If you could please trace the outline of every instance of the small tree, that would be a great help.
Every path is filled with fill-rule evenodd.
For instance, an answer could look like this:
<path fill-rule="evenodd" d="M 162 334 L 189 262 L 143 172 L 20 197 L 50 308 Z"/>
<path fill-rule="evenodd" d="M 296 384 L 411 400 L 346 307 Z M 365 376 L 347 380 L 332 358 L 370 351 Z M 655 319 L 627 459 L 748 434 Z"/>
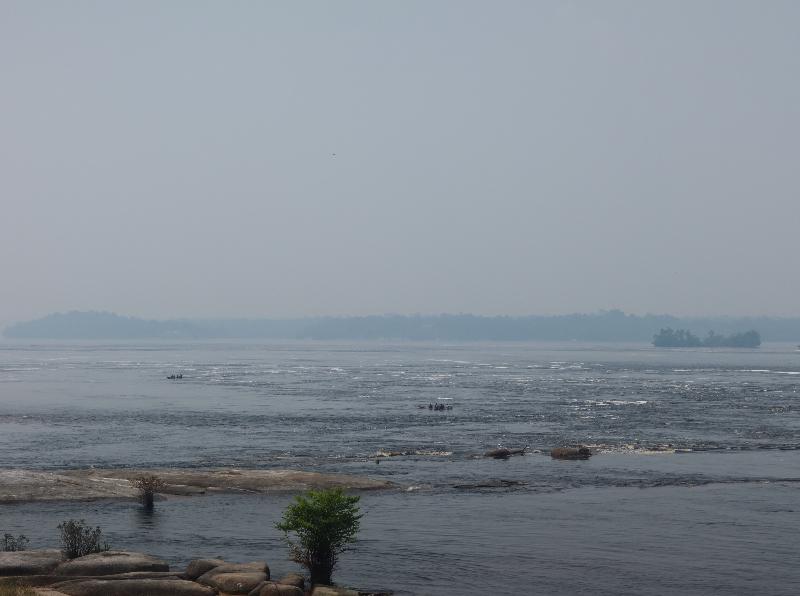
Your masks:
<path fill-rule="evenodd" d="M 84 519 L 78 520 L 71 519 L 63 522 L 58 527 L 61 534 L 62 551 L 68 559 L 72 559 L 84 556 L 93 553 L 107 551 L 111 548 L 108 543 L 102 540 L 102 532 L 99 526 L 94 528 L 88 527 Z"/>
<path fill-rule="evenodd" d="M 309 569 L 312 584 L 331 584 L 332 573 L 336 565 L 339 554 L 347 549 L 347 545 L 355 542 L 360 525 L 361 515 L 357 504 L 361 497 L 346 495 L 341 488 L 311 491 L 304 495 L 295 496 L 295 502 L 289 505 L 284 512 L 282 521 L 276 524 L 276 528 L 282 531 L 289 546 L 291 559 Z M 290 533 L 297 539 L 292 541 Z"/>
<path fill-rule="evenodd" d="M 154 497 L 155 493 L 164 488 L 165 484 L 157 475 L 143 475 L 136 478 L 132 481 L 133 486 L 139 490 L 140 499 L 144 507 L 151 510 L 154 506 Z"/>

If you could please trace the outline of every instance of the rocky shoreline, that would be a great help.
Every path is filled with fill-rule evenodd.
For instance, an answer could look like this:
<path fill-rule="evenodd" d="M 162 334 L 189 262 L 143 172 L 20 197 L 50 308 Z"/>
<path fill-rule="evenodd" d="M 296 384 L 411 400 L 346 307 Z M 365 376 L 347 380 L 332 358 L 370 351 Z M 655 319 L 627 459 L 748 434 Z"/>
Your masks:
<path fill-rule="evenodd" d="M 144 475 L 157 475 L 164 483 L 158 494 L 190 496 L 212 493 L 289 493 L 338 487 L 348 490 L 364 491 L 397 488 L 395 484 L 388 481 L 343 474 L 330 474 L 292 470 L 261 470 L 229 468 L 183 469 L 127 469 L 104 469 L 41 471 L 10 469 L 0 469 L 0 504 L 45 501 L 86 501 L 106 499 L 138 499 L 138 492 L 131 482 L 135 478 Z"/>
<path fill-rule="evenodd" d="M 269 565 L 262 561 L 233 563 L 220 559 L 195 559 L 182 571 L 171 571 L 167 563 L 146 554 L 122 551 L 106 551 L 68 560 L 60 550 L 31 550 L 33 551 L 0 552 L 0 586 L 28 586 L 41 596 L 294 596 L 366 596 L 375 592 L 364 592 L 332 586 L 308 586 L 302 574 L 290 573 L 277 580 L 272 579 Z"/>

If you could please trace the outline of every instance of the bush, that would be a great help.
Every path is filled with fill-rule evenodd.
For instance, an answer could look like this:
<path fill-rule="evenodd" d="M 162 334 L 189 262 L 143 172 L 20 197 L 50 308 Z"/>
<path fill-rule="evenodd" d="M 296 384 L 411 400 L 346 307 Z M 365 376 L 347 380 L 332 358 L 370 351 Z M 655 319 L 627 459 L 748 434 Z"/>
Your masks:
<path fill-rule="evenodd" d="M 307 568 L 310 572 L 312 584 L 331 584 L 332 573 L 336 565 L 339 554 L 347 549 L 347 545 L 355 542 L 360 525 L 361 515 L 357 504 L 361 497 L 345 495 L 341 488 L 309 492 L 305 495 L 295 496 L 295 502 L 289 505 L 284 512 L 282 521 L 276 524 L 276 528 L 282 531 L 289 546 L 291 559 Z M 291 539 L 290 533 L 296 537 L 296 541 Z"/>
<path fill-rule="evenodd" d="M 139 490 L 140 499 L 144 507 L 151 509 L 154 507 L 154 497 L 155 493 L 164 488 L 165 484 L 157 475 L 142 475 L 132 480 L 133 486 Z"/>
<path fill-rule="evenodd" d="M 88 554 L 107 551 L 111 548 L 108 543 L 102 540 L 102 532 L 99 526 L 92 528 L 86 525 L 85 519 L 77 520 L 71 519 L 64 522 L 58 526 L 61 534 L 62 551 L 68 559 L 72 559 L 84 556 Z"/>
<path fill-rule="evenodd" d="M 24 535 L 21 534 L 15 538 L 12 534 L 4 534 L 0 550 L 6 552 L 24 551 L 29 543 L 28 538 Z"/>

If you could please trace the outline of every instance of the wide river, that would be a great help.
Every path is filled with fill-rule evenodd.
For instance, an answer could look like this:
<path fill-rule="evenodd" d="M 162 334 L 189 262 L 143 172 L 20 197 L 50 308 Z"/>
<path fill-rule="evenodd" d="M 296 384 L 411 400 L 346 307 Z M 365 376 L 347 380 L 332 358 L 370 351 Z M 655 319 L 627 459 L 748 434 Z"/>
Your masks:
<path fill-rule="evenodd" d="M 402 594 L 686 595 L 800 594 L 800 353 L 794 345 L 767 344 L 756 350 L 659 350 L 645 345 L 511 343 L 487 344 L 282 342 L 4 343 L 0 343 L 0 467 L 42 469 L 101 467 L 210 467 L 293 468 L 372 475 L 397 482 L 399 489 L 362 495 L 363 525 L 358 545 L 344 556 L 335 577 L 340 583 Z M 74 516 L 102 526 L 113 547 L 154 553 L 178 566 L 197 556 L 268 560 L 275 575 L 295 569 L 274 526 L 290 496 L 219 495 L 161 500 L 153 516 L 129 502 L 107 502 L 0 505 L 0 532 L 26 533 L 33 547 L 56 547 L 58 522 Z M 555 461 L 545 454 L 552 446 L 591 444 L 596 454 L 588 461 Z M 530 454 L 501 461 L 476 457 L 495 446 L 530 447 Z M 437 402 L 453 408 L 435 412 L 426 407 Z M 375 458 L 377 452 L 405 452 L 400 456 Z"/>

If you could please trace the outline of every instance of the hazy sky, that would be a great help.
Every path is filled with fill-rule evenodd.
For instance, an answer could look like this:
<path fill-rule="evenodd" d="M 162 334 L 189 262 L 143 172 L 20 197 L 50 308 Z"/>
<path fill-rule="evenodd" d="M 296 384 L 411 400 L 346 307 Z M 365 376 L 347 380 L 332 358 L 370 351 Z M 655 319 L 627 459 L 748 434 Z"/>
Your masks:
<path fill-rule="evenodd" d="M 398 312 L 557 313 L 615 308 L 638 313 L 800 315 L 800 34 L 800 1 L 453 1 L 115 2 L 1 0 L 0 22 L 0 323 L 71 309 L 96 309 L 143 316 L 283 316 Z"/>

